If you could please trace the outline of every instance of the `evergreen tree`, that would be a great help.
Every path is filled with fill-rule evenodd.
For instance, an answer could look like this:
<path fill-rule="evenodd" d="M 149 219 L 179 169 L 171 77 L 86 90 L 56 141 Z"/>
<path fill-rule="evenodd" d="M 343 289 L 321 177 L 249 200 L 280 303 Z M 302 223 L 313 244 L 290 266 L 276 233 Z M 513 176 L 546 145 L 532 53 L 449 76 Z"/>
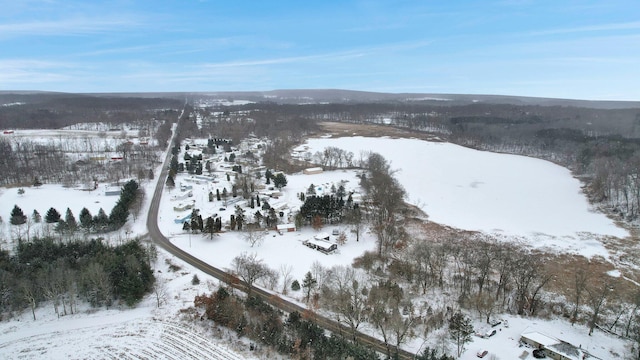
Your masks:
<path fill-rule="evenodd" d="M 189 221 L 185 221 L 183 224 L 183 231 L 189 232 L 191 229 L 190 223 Z"/>
<path fill-rule="evenodd" d="M 40 223 L 42 219 L 42 218 L 38 211 L 34 209 L 33 213 L 32 214 L 32 220 L 36 223 Z"/>
<path fill-rule="evenodd" d="M 85 207 L 80 211 L 79 215 L 80 225 L 85 231 L 89 232 L 93 226 L 93 217 L 89 210 Z"/>
<path fill-rule="evenodd" d="M 14 207 L 11 213 L 10 222 L 13 225 L 21 225 L 25 223 L 26 223 L 27 217 L 23 212 L 21 208 L 16 205 L 14 205 Z"/>
<path fill-rule="evenodd" d="M 449 321 L 449 333 L 452 340 L 454 340 L 457 346 L 457 352 L 459 358 L 464 349 L 465 344 L 472 340 L 473 328 L 472 324 L 470 319 L 458 311 L 453 315 Z"/>
<path fill-rule="evenodd" d="M 47 212 L 45 216 L 45 219 L 46 223 L 53 224 L 51 223 L 56 223 L 61 219 L 61 215 L 60 214 L 55 208 L 51 207 Z"/>
<path fill-rule="evenodd" d="M 212 239 L 213 235 L 216 231 L 216 228 L 215 221 L 212 217 L 208 217 L 205 222 L 204 228 L 203 231 L 208 234 L 210 235 L 210 239 Z"/>
<path fill-rule="evenodd" d="M 265 172 L 266 184 L 269 185 L 272 177 L 272 173 L 268 168 Z"/>
<path fill-rule="evenodd" d="M 154 178 L 154 173 L 153 169 L 149 169 L 148 175 L 148 179 L 151 180 L 155 179 Z"/>
<path fill-rule="evenodd" d="M 214 197 L 213 192 L 210 191 L 208 195 L 209 202 L 213 202 Z"/>
<path fill-rule="evenodd" d="M 75 218 L 70 208 L 67 208 L 65 216 L 65 222 L 67 226 L 67 230 L 71 232 L 72 232 L 76 231 L 78 226 Z"/>
<path fill-rule="evenodd" d="M 242 227 L 245 221 L 245 217 L 244 210 L 240 206 L 236 205 L 235 210 L 235 217 L 237 229 L 239 231 L 243 230 L 242 229 Z"/>
<path fill-rule="evenodd" d="M 171 172 L 170 172 L 168 176 L 167 175 L 166 185 L 170 188 L 174 188 L 175 186 L 175 182 L 174 177 Z"/>
<path fill-rule="evenodd" d="M 93 225 L 96 230 L 101 232 L 106 230 L 109 224 L 109 219 L 105 212 L 102 208 L 100 208 L 98 214 L 94 217 L 93 221 Z"/>
<path fill-rule="evenodd" d="M 33 182 L 33 186 L 35 187 L 39 187 L 43 185 L 41 181 L 40 181 L 38 177 L 35 177 Z"/>
<path fill-rule="evenodd" d="M 278 173 L 274 178 L 273 183 L 274 181 L 274 186 L 275 186 L 279 189 L 281 189 L 287 185 L 287 180 L 286 176 L 282 173 Z"/>
<path fill-rule="evenodd" d="M 305 294 L 306 302 L 308 303 L 310 298 L 311 292 L 315 287 L 317 285 L 317 281 L 312 275 L 310 271 L 308 271 L 305 275 L 304 279 L 303 280 L 302 286 L 305 290 Z"/>
<path fill-rule="evenodd" d="M 221 197 L 220 190 L 218 189 L 216 189 L 216 197 L 217 201 L 221 201 Z"/>
<path fill-rule="evenodd" d="M 294 280 L 291 285 L 291 289 L 292 291 L 296 291 L 300 290 L 301 286 L 300 288 L 300 282 L 299 284 L 298 280 Z"/>
<path fill-rule="evenodd" d="M 55 229 L 58 233 L 62 234 L 66 233 L 69 229 L 69 228 L 66 222 L 62 219 L 60 219 L 57 224 L 55 228 Z"/>
<path fill-rule="evenodd" d="M 174 172 L 172 173 L 177 173 L 179 169 L 179 166 L 178 161 L 176 156 L 175 155 L 171 158 L 170 165 L 170 171 Z"/>

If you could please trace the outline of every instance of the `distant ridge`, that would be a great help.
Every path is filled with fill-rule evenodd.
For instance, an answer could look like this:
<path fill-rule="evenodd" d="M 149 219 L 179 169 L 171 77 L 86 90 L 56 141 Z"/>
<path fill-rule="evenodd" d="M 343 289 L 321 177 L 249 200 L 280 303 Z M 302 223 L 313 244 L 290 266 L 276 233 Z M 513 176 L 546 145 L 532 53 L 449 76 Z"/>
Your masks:
<path fill-rule="evenodd" d="M 281 89 L 266 91 L 218 91 L 196 92 L 150 92 L 78 93 L 68 93 L 44 91 L 16 91 L 4 90 L 0 91 L 0 100 L 13 96 L 33 96 L 42 98 L 68 96 L 123 97 L 152 98 L 171 98 L 185 100 L 210 99 L 222 99 L 245 100 L 260 102 L 270 102 L 288 104 L 337 103 L 414 102 L 445 106 L 453 106 L 468 105 L 477 103 L 494 104 L 505 104 L 525 106 L 564 106 L 600 109 L 617 109 L 640 108 L 640 101 L 583 100 L 502 95 L 470 94 L 409 93 L 386 93 L 339 89 Z"/>

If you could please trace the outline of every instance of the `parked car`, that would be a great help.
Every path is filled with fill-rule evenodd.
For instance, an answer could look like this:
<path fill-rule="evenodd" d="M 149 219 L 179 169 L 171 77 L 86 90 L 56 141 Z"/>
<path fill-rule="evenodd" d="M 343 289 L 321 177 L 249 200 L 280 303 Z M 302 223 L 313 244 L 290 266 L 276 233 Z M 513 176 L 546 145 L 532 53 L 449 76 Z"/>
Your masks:
<path fill-rule="evenodd" d="M 476 355 L 477 355 L 478 358 L 484 358 L 488 353 L 488 351 L 486 350 L 479 350 Z"/>
<path fill-rule="evenodd" d="M 485 336 L 487 338 L 494 336 L 497 332 L 495 329 L 493 330 L 491 330 L 486 333 Z"/>
<path fill-rule="evenodd" d="M 542 349 L 537 349 L 533 350 L 532 354 L 534 358 L 546 358 L 546 355 L 544 350 Z"/>

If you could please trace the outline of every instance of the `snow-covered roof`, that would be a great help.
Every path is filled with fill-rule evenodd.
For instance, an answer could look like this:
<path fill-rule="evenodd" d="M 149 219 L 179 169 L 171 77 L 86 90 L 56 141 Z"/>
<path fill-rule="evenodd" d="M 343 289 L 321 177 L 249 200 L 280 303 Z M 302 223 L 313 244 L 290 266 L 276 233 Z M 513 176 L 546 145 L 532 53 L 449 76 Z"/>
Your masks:
<path fill-rule="evenodd" d="M 521 336 L 531 340 L 546 347 L 560 343 L 560 341 L 544 334 L 537 332 L 534 331 L 530 332 L 526 332 L 521 334 Z"/>

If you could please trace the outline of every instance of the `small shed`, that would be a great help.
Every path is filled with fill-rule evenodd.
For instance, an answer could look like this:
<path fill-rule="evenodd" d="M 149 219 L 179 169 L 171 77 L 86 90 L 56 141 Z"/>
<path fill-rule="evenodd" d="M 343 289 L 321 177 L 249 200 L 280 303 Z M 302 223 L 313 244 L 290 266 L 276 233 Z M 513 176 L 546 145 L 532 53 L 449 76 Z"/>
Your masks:
<path fill-rule="evenodd" d="M 321 167 L 314 167 L 312 168 L 308 168 L 303 170 L 303 174 L 308 175 L 319 174 L 323 172 L 323 168 Z"/>
<path fill-rule="evenodd" d="M 114 188 L 106 188 L 105 191 L 105 196 L 119 196 L 121 193 L 121 188 L 117 188 L 113 187 Z"/>
<path fill-rule="evenodd" d="M 296 231 L 296 227 L 295 224 L 287 223 L 289 224 L 279 224 L 276 226 L 276 230 L 280 232 L 292 232 Z"/>

